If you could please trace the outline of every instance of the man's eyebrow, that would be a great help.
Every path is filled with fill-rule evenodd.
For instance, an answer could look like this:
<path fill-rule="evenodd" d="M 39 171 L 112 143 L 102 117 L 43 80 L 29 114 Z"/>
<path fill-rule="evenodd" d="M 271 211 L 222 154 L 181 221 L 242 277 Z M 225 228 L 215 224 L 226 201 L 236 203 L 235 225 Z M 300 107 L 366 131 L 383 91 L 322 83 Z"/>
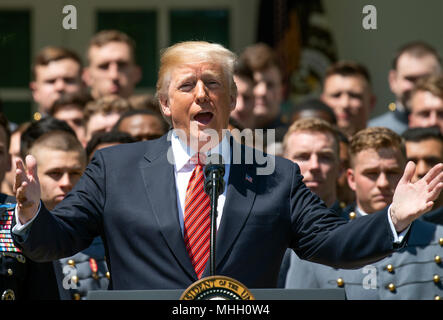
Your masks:
<path fill-rule="evenodd" d="M 375 166 L 369 166 L 362 168 L 362 172 L 363 171 L 378 170 L 379 168 L 379 166 L 377 165 L 373 165 Z"/>
<path fill-rule="evenodd" d="M 50 168 L 48 168 L 48 172 L 50 170 L 56 170 L 71 169 L 77 169 L 81 168 L 81 167 L 80 163 L 78 166 L 76 165 L 73 167 L 68 167 L 63 165 L 57 166 Z"/>
<path fill-rule="evenodd" d="M 186 80 L 190 78 L 194 78 L 195 77 L 194 73 L 190 72 L 189 73 L 185 73 L 180 75 L 177 77 L 179 82 L 180 81 Z"/>
<path fill-rule="evenodd" d="M 222 75 L 217 72 L 206 70 L 208 71 L 204 71 L 202 74 L 202 76 L 209 76 L 218 77 L 222 77 Z"/>

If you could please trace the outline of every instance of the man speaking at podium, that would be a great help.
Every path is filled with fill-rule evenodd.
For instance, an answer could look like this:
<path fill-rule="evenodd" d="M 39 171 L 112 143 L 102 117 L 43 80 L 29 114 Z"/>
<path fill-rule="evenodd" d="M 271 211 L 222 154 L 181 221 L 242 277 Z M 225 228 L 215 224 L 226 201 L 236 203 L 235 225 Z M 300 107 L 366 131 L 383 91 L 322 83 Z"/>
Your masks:
<path fill-rule="evenodd" d="M 267 157 L 275 166 L 245 160 L 240 164 L 238 153 L 245 155 L 249 149 L 234 142 L 226 132 L 230 112 L 235 108 L 236 88 L 233 78 L 234 54 L 220 45 L 203 42 L 184 42 L 172 46 L 163 52 L 157 85 L 157 93 L 163 113 L 175 130 L 157 140 L 122 145 L 98 151 L 75 187 L 53 211 L 49 212 L 40 201 L 40 191 L 35 160 L 30 155 L 26 159 L 26 168 L 20 160 L 17 165 L 15 190 L 17 199 L 16 224 L 13 231 L 16 242 L 32 260 L 46 261 L 72 255 L 88 247 L 96 236 L 101 235 L 104 241 L 111 278 L 111 288 L 120 290 L 143 289 L 184 289 L 201 277 L 209 276 L 209 199 L 202 192 L 203 171 L 202 156 L 217 152 L 225 159 L 225 188 L 218 201 L 216 274 L 234 278 L 250 288 L 275 288 L 282 258 L 287 247 L 293 248 L 299 257 L 336 267 L 347 268 L 360 267 L 385 256 L 405 243 L 410 223 L 425 212 L 429 211 L 443 186 L 442 164 L 437 165 L 421 180 L 413 184 L 410 181 L 415 170 L 414 164 L 409 163 L 395 193 L 393 202 L 389 209 L 348 223 L 329 211 L 321 200 L 303 184 L 298 166 L 289 160 Z"/>

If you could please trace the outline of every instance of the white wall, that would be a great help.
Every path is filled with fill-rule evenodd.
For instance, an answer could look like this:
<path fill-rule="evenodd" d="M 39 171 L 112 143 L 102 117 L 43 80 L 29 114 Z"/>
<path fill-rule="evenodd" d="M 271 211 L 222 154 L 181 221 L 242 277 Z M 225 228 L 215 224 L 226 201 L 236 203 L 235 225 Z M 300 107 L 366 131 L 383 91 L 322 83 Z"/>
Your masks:
<path fill-rule="evenodd" d="M 378 99 L 377 107 L 373 115 L 387 111 L 387 105 L 395 99 L 390 91 L 387 78 L 393 54 L 398 47 L 407 42 L 415 40 L 424 40 L 436 48 L 441 56 L 443 53 L 443 0 L 331 0 L 323 0 L 324 7 L 329 21 L 331 30 L 335 38 L 339 58 L 355 60 L 366 65 L 371 73 L 374 89 Z M 362 20 L 365 15 L 362 12 L 363 7 L 369 4 L 374 5 L 377 10 L 377 30 L 364 30 L 362 26 Z"/>

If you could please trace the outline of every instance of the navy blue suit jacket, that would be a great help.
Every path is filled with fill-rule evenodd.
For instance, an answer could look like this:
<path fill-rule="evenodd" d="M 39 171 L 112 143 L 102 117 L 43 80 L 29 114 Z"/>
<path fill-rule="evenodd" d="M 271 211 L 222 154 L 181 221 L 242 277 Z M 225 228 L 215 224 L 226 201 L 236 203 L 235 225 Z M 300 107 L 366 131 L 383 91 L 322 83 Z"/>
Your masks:
<path fill-rule="evenodd" d="M 71 255 L 88 247 L 95 236 L 102 235 L 111 276 L 110 287 L 114 289 L 167 289 L 186 288 L 197 279 L 186 249 L 179 223 L 174 168 L 166 159 L 170 143 L 165 136 L 157 140 L 121 145 L 97 151 L 79 182 L 69 194 L 51 213 L 42 206 L 25 239 L 15 236 L 15 241 L 32 258 L 38 261 L 52 260 Z M 299 167 L 290 161 L 276 156 L 274 173 L 267 175 L 257 175 L 258 164 L 232 164 L 221 222 L 217 234 L 216 249 L 216 273 L 234 278 L 251 288 L 276 287 L 280 265 L 285 251 L 289 247 L 293 248 L 299 257 L 337 267 L 348 268 L 360 267 L 386 256 L 394 249 L 393 238 L 386 213 L 370 215 L 349 223 L 327 209 L 323 202 L 302 183 Z M 231 146 L 240 148 L 243 152 L 245 147 L 231 142 Z M 209 261 L 203 276 L 209 275 Z"/>

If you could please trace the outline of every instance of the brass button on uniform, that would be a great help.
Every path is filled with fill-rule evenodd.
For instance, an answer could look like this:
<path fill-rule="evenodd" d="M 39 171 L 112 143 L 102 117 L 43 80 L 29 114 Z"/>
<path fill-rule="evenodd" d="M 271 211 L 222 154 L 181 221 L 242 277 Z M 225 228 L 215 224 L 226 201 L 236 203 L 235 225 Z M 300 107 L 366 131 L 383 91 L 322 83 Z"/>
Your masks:
<path fill-rule="evenodd" d="M 341 278 L 339 278 L 335 281 L 337 282 L 337 286 L 339 287 L 343 287 L 344 285 L 344 280 Z"/>
<path fill-rule="evenodd" d="M 386 267 L 387 271 L 391 273 L 394 271 L 394 268 L 392 264 L 388 264 Z"/>
<path fill-rule="evenodd" d="M 388 286 L 388 288 L 390 292 L 394 292 L 396 289 L 395 285 L 392 283 L 391 282 Z"/>
<path fill-rule="evenodd" d="M 434 298 L 434 300 L 441 300 L 441 297 L 438 295 L 437 294 Z"/>
<path fill-rule="evenodd" d="M 443 238 L 439 238 L 439 243 L 442 247 L 443 245 Z"/>
<path fill-rule="evenodd" d="M 436 255 L 434 259 L 434 261 L 438 264 L 442 263 L 441 262 L 441 257 L 437 255 Z"/>
<path fill-rule="evenodd" d="M 440 284 L 440 276 L 438 275 L 434 275 L 433 278 L 434 283 L 438 284 L 439 282 Z"/>
<path fill-rule="evenodd" d="M 42 116 L 41 113 L 37 112 L 35 112 L 33 116 L 33 118 L 36 122 L 37 121 L 41 120 Z"/>
<path fill-rule="evenodd" d="M 388 106 L 388 109 L 392 112 L 396 110 L 396 104 L 392 102 L 392 104 L 391 102 Z"/>
<path fill-rule="evenodd" d="M 7 270 L 8 275 L 11 276 L 14 274 L 13 270 L 9 268 Z"/>
<path fill-rule="evenodd" d="M 349 217 L 351 220 L 355 219 L 357 215 L 356 214 L 354 211 L 349 213 Z"/>
<path fill-rule="evenodd" d="M 1 300 L 15 300 L 15 294 L 13 290 L 12 289 L 8 289 L 4 291 L 1 296 Z"/>
<path fill-rule="evenodd" d="M 73 299 L 76 300 L 80 300 L 81 298 L 80 294 L 78 293 L 74 293 L 73 295 Z"/>
<path fill-rule="evenodd" d="M 77 284 L 79 279 L 78 280 L 78 276 L 75 275 L 71 277 L 71 279 L 72 283 L 73 283 Z"/>
<path fill-rule="evenodd" d="M 75 261 L 73 259 L 69 259 L 67 263 L 69 264 L 67 265 L 74 266 L 75 266 Z"/>
<path fill-rule="evenodd" d="M 110 279 L 110 272 L 106 272 L 106 278 L 109 279 Z"/>
<path fill-rule="evenodd" d="M 16 259 L 21 263 L 25 263 L 26 262 L 26 258 L 22 255 L 21 254 L 17 255 Z"/>

